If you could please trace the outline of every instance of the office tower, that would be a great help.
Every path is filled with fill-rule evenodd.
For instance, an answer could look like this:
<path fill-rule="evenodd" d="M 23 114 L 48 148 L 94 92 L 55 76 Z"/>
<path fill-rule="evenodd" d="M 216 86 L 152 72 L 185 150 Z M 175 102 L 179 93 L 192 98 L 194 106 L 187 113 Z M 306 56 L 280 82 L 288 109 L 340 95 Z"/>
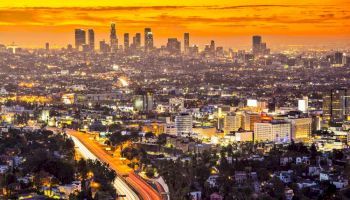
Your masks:
<path fill-rule="evenodd" d="M 95 49 L 95 40 L 94 31 L 93 29 L 89 29 L 88 32 L 88 44 L 91 51 L 94 51 Z"/>
<path fill-rule="evenodd" d="M 281 142 L 289 142 L 291 139 L 291 124 L 283 121 L 270 121 L 272 122 L 255 123 L 254 126 L 254 141 L 262 141 Z"/>
<path fill-rule="evenodd" d="M 184 51 L 186 55 L 189 51 L 189 33 L 184 33 Z"/>
<path fill-rule="evenodd" d="M 310 139 L 312 130 L 312 118 L 292 118 L 287 120 L 291 125 L 291 138 L 295 141 L 305 142 Z"/>
<path fill-rule="evenodd" d="M 167 47 L 167 51 L 168 49 L 169 53 L 174 54 L 180 54 L 181 52 L 181 45 L 180 41 L 177 40 L 177 38 L 168 38 Z"/>
<path fill-rule="evenodd" d="M 338 64 L 339 65 L 343 64 L 343 53 L 341 52 L 336 52 L 334 55 L 334 64 Z"/>
<path fill-rule="evenodd" d="M 50 49 L 48 41 L 45 45 L 46 52 L 47 51 L 51 50 Z"/>
<path fill-rule="evenodd" d="M 216 50 L 216 55 L 219 57 L 224 57 L 224 51 L 223 47 L 217 47 Z"/>
<path fill-rule="evenodd" d="M 210 45 L 209 49 L 210 47 L 210 52 L 213 54 L 215 54 L 215 41 L 213 40 L 212 39 Z"/>
<path fill-rule="evenodd" d="M 192 119 L 192 115 L 189 113 L 181 113 L 175 117 L 175 126 L 177 131 L 177 135 L 180 136 L 182 135 L 187 136 L 185 135 L 189 136 L 192 132 L 192 128 L 193 124 Z"/>
<path fill-rule="evenodd" d="M 81 29 L 75 29 L 75 47 L 78 51 L 85 43 L 86 45 L 86 34 L 85 30 Z"/>
<path fill-rule="evenodd" d="M 262 40 L 261 36 L 255 35 L 257 36 L 253 36 L 252 40 L 252 44 L 253 54 L 259 54 L 260 52 L 261 44 Z"/>
<path fill-rule="evenodd" d="M 144 31 L 144 37 L 145 41 L 144 44 L 145 48 L 145 52 L 148 52 L 152 50 L 153 48 L 153 33 L 151 32 L 151 28 L 145 28 Z"/>
<path fill-rule="evenodd" d="M 124 49 L 126 52 L 129 48 L 129 33 L 124 33 Z"/>
<path fill-rule="evenodd" d="M 140 48 L 141 46 L 141 33 L 136 33 L 135 38 L 135 44 L 137 48 Z"/>
<path fill-rule="evenodd" d="M 242 126 L 242 115 L 239 113 L 228 113 L 224 118 L 224 133 L 225 135 L 231 133 L 229 132 L 238 131 Z"/>
<path fill-rule="evenodd" d="M 341 123 L 345 120 L 346 120 L 350 113 L 350 92 L 346 89 L 334 89 L 324 95 L 323 100 L 323 116 L 325 120 L 329 121 L 331 125 L 341 125 Z"/>
<path fill-rule="evenodd" d="M 115 23 L 113 23 L 111 24 L 110 35 L 110 44 L 111 52 L 116 52 L 118 47 L 118 42 L 117 38 L 116 31 Z"/>
<path fill-rule="evenodd" d="M 105 53 L 110 52 L 110 47 L 106 42 L 105 40 L 101 41 L 100 42 L 100 52 L 101 52 Z"/>

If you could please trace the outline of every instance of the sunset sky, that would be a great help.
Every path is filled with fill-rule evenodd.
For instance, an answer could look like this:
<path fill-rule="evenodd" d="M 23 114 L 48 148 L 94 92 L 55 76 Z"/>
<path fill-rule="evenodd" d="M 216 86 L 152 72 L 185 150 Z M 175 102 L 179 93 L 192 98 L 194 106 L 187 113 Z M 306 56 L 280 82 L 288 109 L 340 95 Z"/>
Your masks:
<path fill-rule="evenodd" d="M 278 1 L 270 0 L 185 0 L 164 0 L 160 1 L 152 0 L 129 0 L 125 1 L 107 0 L 10 0 L 0 0 L 0 43 L 7 44 L 14 42 L 21 46 L 32 47 L 43 46 L 45 42 L 49 42 L 53 45 L 63 46 L 74 41 L 73 33 L 75 28 L 94 28 L 97 41 L 104 39 L 108 40 L 109 24 L 114 21 L 117 25 L 117 32 L 120 42 L 122 42 L 122 34 L 127 31 L 132 35 L 136 32 L 143 32 L 143 27 L 151 27 L 154 34 L 155 42 L 157 46 L 165 43 L 167 37 L 177 37 L 182 40 L 182 32 L 191 32 L 191 43 L 203 44 L 208 43 L 210 39 L 215 39 L 218 44 L 226 47 L 245 46 L 249 45 L 251 35 L 258 34 L 262 35 L 267 43 L 272 45 L 283 44 L 321 44 L 336 43 L 343 44 L 350 41 L 350 0 L 303 0 L 299 1 L 283 0 Z"/>

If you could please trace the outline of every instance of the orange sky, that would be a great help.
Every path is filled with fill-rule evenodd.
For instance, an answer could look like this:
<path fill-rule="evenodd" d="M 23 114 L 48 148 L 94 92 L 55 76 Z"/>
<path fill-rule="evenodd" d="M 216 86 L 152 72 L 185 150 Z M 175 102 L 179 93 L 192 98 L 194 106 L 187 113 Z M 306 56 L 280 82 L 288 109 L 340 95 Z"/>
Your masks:
<path fill-rule="evenodd" d="M 164 44 L 167 37 L 182 37 L 183 32 L 190 32 L 192 43 L 198 43 L 202 45 L 212 38 L 216 40 L 219 45 L 228 46 L 240 46 L 249 45 L 251 35 L 258 34 L 263 35 L 266 42 L 272 45 L 281 44 L 301 44 L 306 42 L 311 44 L 328 43 L 342 43 L 350 41 L 350 0 L 303 0 L 299 1 L 283 0 L 219 0 L 176 0 L 149 0 L 145 1 L 137 0 L 120 1 L 116 0 L 44 0 L 0 0 L 0 43 L 7 44 L 13 42 L 23 46 L 42 46 L 47 41 L 54 45 L 61 46 L 73 42 L 73 28 L 94 28 L 96 35 L 96 40 L 108 39 L 109 22 L 116 22 L 118 35 L 121 42 L 123 33 L 129 31 L 132 35 L 136 32 L 143 32 L 143 27 L 151 27 L 154 33 L 156 45 Z"/>

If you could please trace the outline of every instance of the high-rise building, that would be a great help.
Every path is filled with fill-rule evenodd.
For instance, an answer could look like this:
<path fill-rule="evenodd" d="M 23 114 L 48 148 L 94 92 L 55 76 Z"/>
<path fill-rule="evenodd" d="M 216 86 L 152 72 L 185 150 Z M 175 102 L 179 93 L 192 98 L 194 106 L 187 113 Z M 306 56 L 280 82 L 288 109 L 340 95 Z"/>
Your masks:
<path fill-rule="evenodd" d="M 189 40 L 190 38 L 189 33 L 184 33 L 184 51 L 186 55 L 189 51 Z"/>
<path fill-rule="evenodd" d="M 192 132 L 192 128 L 193 124 L 192 119 L 192 115 L 189 113 L 181 113 L 175 117 L 175 126 L 177 131 L 177 135 L 181 136 L 182 135 L 190 135 Z"/>
<path fill-rule="evenodd" d="M 242 126 L 242 115 L 239 113 L 228 113 L 224 118 L 224 133 L 225 135 L 231 133 L 229 132 L 238 131 Z"/>
<path fill-rule="evenodd" d="M 82 49 L 82 46 L 86 44 L 86 34 L 85 30 L 81 29 L 75 29 L 75 48 L 79 50 L 81 47 Z"/>
<path fill-rule="evenodd" d="M 135 36 L 135 44 L 137 48 L 140 48 L 141 46 L 141 33 L 136 33 Z"/>
<path fill-rule="evenodd" d="M 257 35 L 256 35 L 254 36 L 253 36 L 252 40 L 252 44 L 253 54 L 257 54 L 260 53 L 260 49 L 262 40 L 262 37 Z"/>
<path fill-rule="evenodd" d="M 324 119 L 330 122 L 331 124 L 336 125 L 340 125 L 350 114 L 350 91 L 346 89 L 334 89 L 329 92 L 323 96 L 323 115 Z"/>
<path fill-rule="evenodd" d="M 291 124 L 286 122 L 280 121 L 270 121 L 272 122 L 256 123 L 254 125 L 254 141 L 261 141 L 280 142 L 289 142 L 291 139 Z"/>
<path fill-rule="evenodd" d="M 169 53 L 174 54 L 180 54 L 181 52 L 181 45 L 180 41 L 177 40 L 177 38 L 168 38 L 167 47 L 167 51 L 168 49 Z"/>
<path fill-rule="evenodd" d="M 116 52 L 118 47 L 118 42 L 116 32 L 116 28 L 115 23 L 113 23 L 111 24 L 110 35 L 110 44 L 111 52 Z"/>
<path fill-rule="evenodd" d="M 124 33 L 124 49 L 126 52 L 129 48 L 129 33 Z"/>
<path fill-rule="evenodd" d="M 215 42 L 216 41 L 212 40 L 211 41 L 209 49 L 210 47 L 210 53 L 214 55 L 215 55 Z"/>
<path fill-rule="evenodd" d="M 46 51 L 49 51 L 50 49 L 49 43 L 47 42 L 46 41 L 45 46 Z"/>
<path fill-rule="evenodd" d="M 309 97 L 305 96 L 303 98 L 298 100 L 298 110 L 304 112 L 305 114 L 308 110 L 308 98 Z"/>
<path fill-rule="evenodd" d="M 94 31 L 93 29 L 89 29 L 88 32 L 88 44 L 91 51 L 94 51 L 95 49 L 95 38 Z"/>
<path fill-rule="evenodd" d="M 101 52 L 105 53 L 110 52 L 110 47 L 106 42 L 105 40 L 101 41 L 100 42 L 100 52 Z"/>
<path fill-rule="evenodd" d="M 341 52 L 338 52 L 334 53 L 334 64 L 338 64 L 339 65 L 343 64 L 343 53 Z"/>
<path fill-rule="evenodd" d="M 144 31 L 144 36 L 145 40 L 144 44 L 145 48 L 145 52 L 148 52 L 152 50 L 153 48 L 153 34 L 151 30 L 151 28 L 145 28 Z"/>

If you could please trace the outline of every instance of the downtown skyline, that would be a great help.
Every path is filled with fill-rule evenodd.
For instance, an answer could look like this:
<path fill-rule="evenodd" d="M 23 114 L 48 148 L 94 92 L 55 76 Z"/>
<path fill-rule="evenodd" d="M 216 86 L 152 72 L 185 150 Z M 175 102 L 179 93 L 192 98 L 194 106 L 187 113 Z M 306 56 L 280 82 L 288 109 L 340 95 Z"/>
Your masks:
<path fill-rule="evenodd" d="M 349 42 L 349 18 L 348 12 L 344 6 L 348 2 L 344 0 L 315 2 L 307 0 L 296 4 L 290 1 L 277 2 L 273 1 L 238 2 L 232 3 L 228 1 L 216 5 L 214 1 L 208 1 L 204 4 L 194 0 L 183 2 L 176 2 L 164 1 L 160 3 L 153 1 L 141 4 L 134 1 L 126 3 L 101 1 L 97 2 L 86 2 L 76 1 L 72 3 L 67 1 L 59 4 L 52 1 L 45 2 L 33 1 L 21 1 L 10 4 L 6 2 L 0 3 L 0 43 L 9 44 L 13 42 L 23 47 L 40 47 L 47 41 L 53 46 L 62 47 L 69 43 L 73 43 L 74 39 L 71 33 L 75 28 L 94 29 L 97 41 L 104 39 L 108 40 L 109 23 L 116 22 L 118 38 L 122 38 L 123 34 L 127 32 L 131 34 L 142 31 L 146 27 L 151 27 L 155 38 L 155 46 L 161 46 L 170 37 L 180 38 L 184 32 L 189 32 L 192 36 L 193 43 L 203 46 L 213 39 L 226 48 L 242 48 L 250 46 L 250 37 L 257 34 L 265 37 L 274 49 L 277 45 L 339 45 Z"/>

